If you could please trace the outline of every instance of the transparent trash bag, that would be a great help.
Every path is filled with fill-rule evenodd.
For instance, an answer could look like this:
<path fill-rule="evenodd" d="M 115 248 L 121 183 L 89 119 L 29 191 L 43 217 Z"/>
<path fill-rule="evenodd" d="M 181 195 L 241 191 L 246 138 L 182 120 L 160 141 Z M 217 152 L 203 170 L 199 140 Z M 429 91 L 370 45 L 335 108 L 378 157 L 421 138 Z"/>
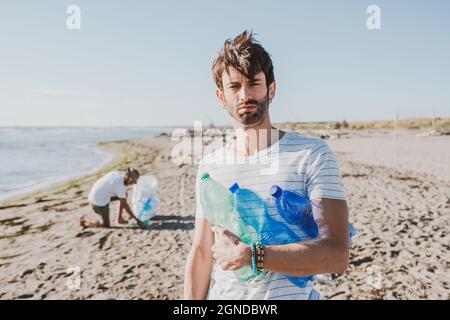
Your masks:
<path fill-rule="evenodd" d="M 156 214 L 156 212 L 159 208 L 159 200 L 158 183 L 156 177 L 149 175 L 144 175 L 139 178 L 137 183 L 133 186 L 132 199 L 132 206 L 133 214 L 141 221 L 147 226 L 149 222 Z M 134 226 L 137 221 L 132 220 L 131 222 Z"/>

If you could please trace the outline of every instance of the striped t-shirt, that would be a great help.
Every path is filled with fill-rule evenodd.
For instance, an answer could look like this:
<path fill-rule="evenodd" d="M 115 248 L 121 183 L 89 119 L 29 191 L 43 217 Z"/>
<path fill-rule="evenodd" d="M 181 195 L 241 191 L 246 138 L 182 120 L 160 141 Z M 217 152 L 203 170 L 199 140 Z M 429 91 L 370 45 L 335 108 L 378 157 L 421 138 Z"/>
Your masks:
<path fill-rule="evenodd" d="M 196 185 L 197 205 L 196 218 L 206 218 L 200 202 L 199 182 L 202 174 L 209 173 L 210 177 L 228 188 L 237 182 L 241 188 L 249 189 L 257 193 L 266 203 L 272 218 L 280 222 L 285 222 L 277 212 L 270 191 L 271 186 L 278 185 L 283 189 L 297 192 L 311 199 L 324 198 L 347 200 L 341 181 L 339 168 L 335 157 L 327 144 L 322 140 L 291 133 L 285 133 L 281 139 L 271 146 L 252 156 L 238 156 L 226 146 L 210 153 L 201 160 L 198 171 Z M 216 264 L 213 269 L 208 299 L 314 299 L 320 296 L 314 289 L 313 282 L 309 281 L 305 288 L 298 287 L 293 284 L 283 275 L 271 272 L 267 272 L 262 279 L 243 282 L 237 279 L 233 271 L 226 271 Z M 288 226 L 302 240 L 310 239 L 301 229 L 294 225 Z"/>

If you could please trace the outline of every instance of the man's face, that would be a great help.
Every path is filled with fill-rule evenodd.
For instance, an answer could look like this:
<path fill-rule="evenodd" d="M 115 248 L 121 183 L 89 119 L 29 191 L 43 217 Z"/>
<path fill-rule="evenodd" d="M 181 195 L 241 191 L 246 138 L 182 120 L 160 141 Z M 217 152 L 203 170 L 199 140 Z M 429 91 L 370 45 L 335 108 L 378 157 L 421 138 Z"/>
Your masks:
<path fill-rule="evenodd" d="M 218 90 L 217 95 L 230 115 L 239 123 L 245 127 L 250 127 L 260 124 L 264 119 L 268 111 L 269 101 L 273 95 L 270 95 L 266 83 L 265 75 L 262 71 L 255 75 L 254 79 L 248 79 L 233 68 L 229 68 L 229 74 L 225 71 L 222 76 L 223 90 Z M 275 85 L 273 82 L 271 90 L 274 90 Z"/>
<path fill-rule="evenodd" d="M 125 180 L 125 185 L 129 186 L 130 185 L 136 184 L 138 180 L 138 177 L 136 175 L 130 174 L 132 175 L 127 175 L 127 176 Z"/>

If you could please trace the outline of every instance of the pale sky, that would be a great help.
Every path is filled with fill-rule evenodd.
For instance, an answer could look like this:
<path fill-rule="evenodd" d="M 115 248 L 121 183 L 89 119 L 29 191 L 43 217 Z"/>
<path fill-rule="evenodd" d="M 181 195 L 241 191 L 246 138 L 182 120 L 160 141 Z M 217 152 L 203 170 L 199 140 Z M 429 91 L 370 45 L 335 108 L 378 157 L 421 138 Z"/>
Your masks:
<path fill-rule="evenodd" d="M 450 1 L 368 1 L 360 0 L 338 1 L 235 1 L 146 1 L 54 0 L 32 1 L 14 0 L 0 3 L 0 126 L 192 126 L 197 119 L 218 124 L 230 123 L 228 116 L 216 99 L 211 72 L 212 61 L 227 38 L 232 38 L 246 29 L 253 29 L 257 38 L 273 57 L 277 94 L 271 106 L 272 121 L 324 121 L 393 119 L 398 111 L 400 118 L 415 117 L 431 117 L 434 109 L 439 116 L 450 116 Z M 368 30 L 366 8 L 373 3 L 381 8 L 381 30 Z M 67 30 L 67 7 L 74 4 L 81 8 L 81 30 Z"/>

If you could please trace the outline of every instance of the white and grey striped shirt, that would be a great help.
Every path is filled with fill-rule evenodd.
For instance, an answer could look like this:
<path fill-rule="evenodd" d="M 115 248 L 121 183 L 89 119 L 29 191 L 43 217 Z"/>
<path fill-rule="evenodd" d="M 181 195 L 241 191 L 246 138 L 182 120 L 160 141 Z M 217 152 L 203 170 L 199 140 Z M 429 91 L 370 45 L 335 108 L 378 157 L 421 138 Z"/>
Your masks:
<path fill-rule="evenodd" d="M 245 157 L 236 155 L 228 147 L 224 147 L 208 154 L 201 160 L 198 171 L 196 186 L 197 203 L 196 218 L 206 218 L 200 203 L 199 182 L 202 174 L 206 172 L 214 179 L 228 189 L 232 185 L 237 182 L 241 188 L 250 189 L 260 195 L 267 204 L 271 217 L 280 222 L 284 221 L 275 208 L 270 192 L 271 185 L 279 185 L 282 189 L 295 191 L 311 199 L 324 198 L 346 200 L 336 159 L 329 147 L 323 140 L 307 137 L 292 133 L 287 133 L 276 143 L 255 155 Z M 313 299 L 319 296 L 311 281 L 303 288 L 297 287 L 282 275 L 268 271 L 261 280 L 256 281 L 242 282 L 238 280 L 232 271 L 223 271 L 220 266 L 214 265 L 208 299 Z M 289 225 L 293 232 L 303 240 L 310 239 L 301 229 L 294 225 Z"/>

